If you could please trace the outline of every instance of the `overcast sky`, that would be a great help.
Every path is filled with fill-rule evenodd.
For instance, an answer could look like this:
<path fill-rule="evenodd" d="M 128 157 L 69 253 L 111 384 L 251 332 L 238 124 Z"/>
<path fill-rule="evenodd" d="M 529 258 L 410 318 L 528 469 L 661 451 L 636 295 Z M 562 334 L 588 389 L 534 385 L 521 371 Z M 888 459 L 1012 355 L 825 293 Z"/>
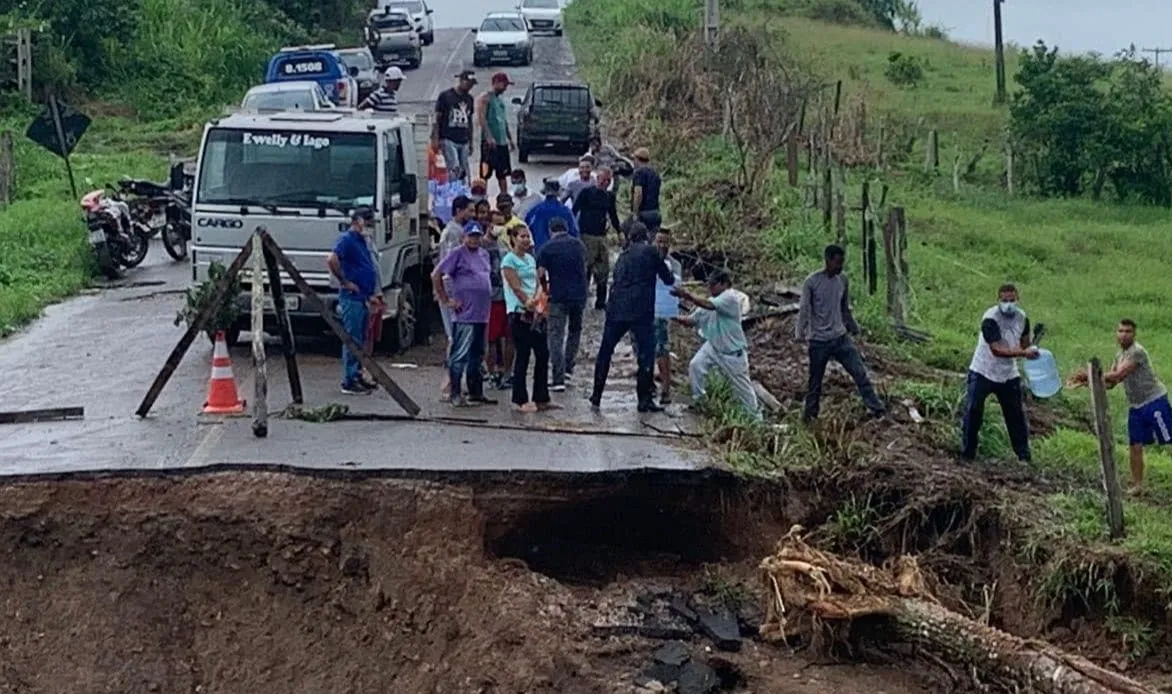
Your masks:
<path fill-rule="evenodd" d="M 1041 37 L 1049 46 L 1057 45 L 1062 51 L 1083 52 L 1096 51 L 1108 56 L 1134 43 L 1140 48 L 1172 48 L 1172 0 L 1005 0 L 1002 6 L 1005 40 L 1025 46 L 1031 45 Z M 950 36 L 956 41 L 992 45 L 993 38 L 992 0 L 918 0 L 926 23 L 939 23 L 948 28 Z M 1163 65 L 1172 64 L 1172 56 L 1161 55 Z"/>

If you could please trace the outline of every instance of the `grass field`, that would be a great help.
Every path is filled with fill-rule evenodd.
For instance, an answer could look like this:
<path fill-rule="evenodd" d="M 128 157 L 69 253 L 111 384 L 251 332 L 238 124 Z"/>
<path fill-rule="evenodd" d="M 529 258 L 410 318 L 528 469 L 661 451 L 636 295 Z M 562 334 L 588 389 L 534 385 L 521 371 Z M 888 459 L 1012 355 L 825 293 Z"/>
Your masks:
<path fill-rule="evenodd" d="M 999 183 L 1007 108 L 994 106 L 993 52 L 934 39 L 910 37 L 872 29 L 825 24 L 769 9 L 786 1 L 762 1 L 748 11 L 722 10 L 721 22 L 771 26 L 781 44 L 830 82 L 843 80 L 845 104 L 867 103 L 869 133 L 884 121 L 918 124 L 918 142 L 904 164 L 889 172 L 853 171 L 848 175 L 848 207 L 858 205 L 863 179 L 890 185 L 890 202 L 907 208 L 912 324 L 935 335 L 930 346 L 891 345 L 909 358 L 957 372 L 965 370 L 974 346 L 980 313 L 994 303 L 997 287 L 1008 280 L 1021 288 L 1021 304 L 1033 321 L 1047 324 L 1046 345 L 1058 359 L 1064 375 L 1096 355 L 1109 364 L 1115 350 L 1113 331 L 1118 320 L 1128 316 L 1139 323 L 1139 337 L 1165 378 L 1172 379 L 1172 316 L 1165 309 L 1172 285 L 1165 258 L 1172 257 L 1172 220 L 1165 209 L 1097 203 L 1088 199 L 1043 200 L 1021 195 L 1011 198 Z M 688 2 L 576 0 L 567 11 L 568 28 L 587 78 L 605 93 L 631 61 L 646 53 L 672 49 L 663 27 L 692 26 L 694 15 Z M 1063 430 L 1033 445 L 1038 466 L 1082 479 L 1089 492 L 1039 499 L 1057 510 L 1057 524 L 1046 532 L 1093 544 L 1104 535 L 1096 440 L 1086 431 Z M 1148 455 L 1149 496 L 1125 504 L 1130 530 L 1124 548 L 1145 559 L 1165 577 L 1172 574 L 1172 459 L 1154 451 Z M 831 240 L 822 230 L 820 212 L 801 208 L 800 199 L 778 176 L 772 183 L 775 204 L 768 233 L 779 251 L 782 276 L 795 279 L 820 265 L 819 248 Z M 678 160 L 660 162 L 676 181 L 669 186 L 677 206 L 695 207 L 694 191 L 709 181 L 732 177 L 727 148 L 715 137 L 678 149 Z M 848 230 L 848 272 L 852 272 L 856 309 L 873 335 L 885 335 L 883 276 L 877 296 L 868 297 L 862 289 L 856 212 Z M 925 72 L 914 88 L 897 88 L 884 75 L 890 54 L 915 55 Z M 991 401 L 986 413 L 985 451 L 1010 457 L 997 408 Z M 991 146 L 972 179 L 953 191 L 952 162 L 958 154 L 965 163 L 987 139 Z M 924 144 L 929 127 L 940 133 L 941 171 L 935 175 L 923 173 Z M 1085 412 L 1090 404 L 1085 390 L 1062 394 L 1051 407 Z M 1123 442 L 1127 407 L 1118 388 L 1111 401 L 1113 423 Z M 943 390 L 939 399 L 952 403 L 961 391 L 953 384 L 908 384 L 907 389 Z M 1017 55 L 1010 52 L 1007 69 L 1012 94 Z M 1116 457 L 1121 470 L 1126 471 L 1126 451 L 1121 444 Z M 654 142 L 654 127 L 642 130 Z"/>

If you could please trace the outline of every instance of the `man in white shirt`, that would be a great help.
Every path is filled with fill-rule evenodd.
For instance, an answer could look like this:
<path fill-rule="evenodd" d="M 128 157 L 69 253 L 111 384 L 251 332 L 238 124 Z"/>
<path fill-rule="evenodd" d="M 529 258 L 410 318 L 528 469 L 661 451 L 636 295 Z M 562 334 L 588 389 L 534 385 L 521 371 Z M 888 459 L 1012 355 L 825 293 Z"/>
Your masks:
<path fill-rule="evenodd" d="M 971 463 L 976 457 L 985 401 L 990 394 L 995 395 L 1001 407 L 1012 447 L 1021 462 L 1030 462 L 1029 434 L 1021 379 L 1016 358 L 1037 359 L 1039 350 L 1031 345 L 1029 318 L 1018 306 L 1018 291 L 1013 284 L 1003 284 L 998 291 L 998 304 L 988 309 L 982 316 L 976 348 L 968 371 L 965 403 L 961 426 L 961 460 Z"/>

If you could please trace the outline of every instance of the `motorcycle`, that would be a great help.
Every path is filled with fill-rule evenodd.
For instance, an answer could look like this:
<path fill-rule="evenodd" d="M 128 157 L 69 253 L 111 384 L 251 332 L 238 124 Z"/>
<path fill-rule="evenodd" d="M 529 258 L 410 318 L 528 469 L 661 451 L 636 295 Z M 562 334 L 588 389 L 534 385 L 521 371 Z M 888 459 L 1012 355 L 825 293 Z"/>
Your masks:
<path fill-rule="evenodd" d="M 119 184 L 119 190 L 125 195 L 133 196 L 129 203 L 136 230 L 148 238 L 160 235 L 165 251 L 176 261 L 186 259 L 187 247 L 191 237 L 191 220 L 190 199 L 185 188 L 177 189 L 174 184 L 168 185 L 140 179 L 123 178 Z"/>
<path fill-rule="evenodd" d="M 122 268 L 134 268 L 145 260 L 149 247 L 149 241 L 144 228 L 135 224 L 129 205 L 121 196 L 112 185 L 86 193 L 80 200 L 80 205 L 85 212 L 90 244 L 102 272 L 110 279 L 119 279 Z"/>

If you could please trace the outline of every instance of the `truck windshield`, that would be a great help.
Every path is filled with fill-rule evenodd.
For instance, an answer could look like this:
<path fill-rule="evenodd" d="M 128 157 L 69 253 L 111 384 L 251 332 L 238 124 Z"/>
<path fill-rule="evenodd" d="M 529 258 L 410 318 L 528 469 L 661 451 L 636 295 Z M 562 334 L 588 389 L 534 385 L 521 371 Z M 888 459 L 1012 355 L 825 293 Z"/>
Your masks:
<path fill-rule="evenodd" d="M 296 91 L 268 92 L 256 92 L 246 95 L 241 107 L 248 109 L 299 110 L 316 110 L 320 107 L 321 103 L 316 94 L 309 90 L 300 90 Z"/>
<path fill-rule="evenodd" d="M 377 178 L 376 136 L 371 133 L 355 133 L 285 130 L 247 130 L 218 128 L 209 131 L 200 160 L 199 180 L 196 197 L 199 203 L 241 205 L 270 205 L 319 208 L 372 204 L 376 192 Z"/>

